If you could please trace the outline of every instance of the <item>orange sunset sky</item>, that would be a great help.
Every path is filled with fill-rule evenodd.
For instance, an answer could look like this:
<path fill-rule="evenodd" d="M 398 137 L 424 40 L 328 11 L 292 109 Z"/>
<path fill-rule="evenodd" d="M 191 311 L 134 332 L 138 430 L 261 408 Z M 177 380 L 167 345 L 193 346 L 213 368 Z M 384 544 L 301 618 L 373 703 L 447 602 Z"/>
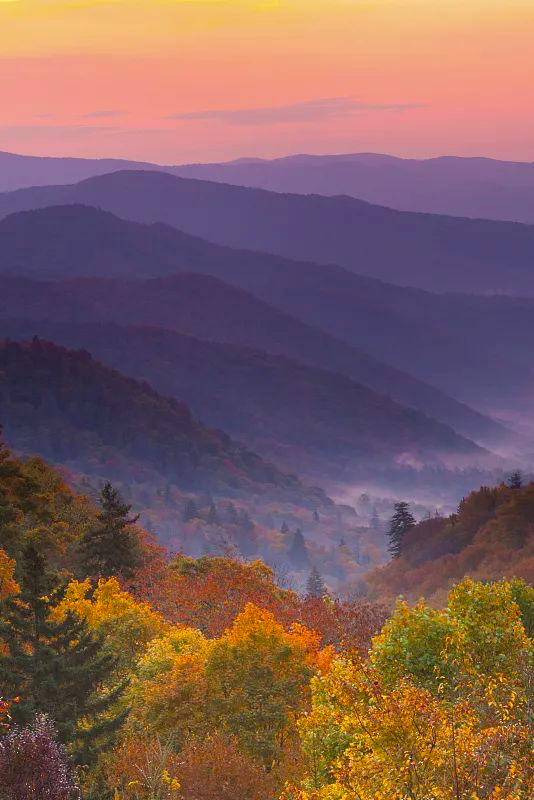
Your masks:
<path fill-rule="evenodd" d="M 422 157 L 441 154 L 484 155 L 514 160 L 534 160 L 534 0 L 163 0 L 0 0 L 0 150 L 46 155 L 120 156 L 169 163 L 217 160 L 253 155 L 269 157 L 298 152 L 328 153 L 370 151 Z"/>

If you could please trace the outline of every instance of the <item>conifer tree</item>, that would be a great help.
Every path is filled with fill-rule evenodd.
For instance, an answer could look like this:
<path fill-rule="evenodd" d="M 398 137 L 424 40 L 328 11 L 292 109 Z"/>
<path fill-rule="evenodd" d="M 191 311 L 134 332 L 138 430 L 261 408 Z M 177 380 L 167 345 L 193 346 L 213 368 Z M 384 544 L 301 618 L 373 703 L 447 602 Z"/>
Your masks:
<path fill-rule="evenodd" d="M 382 527 L 381 525 L 381 521 L 379 517 L 375 506 L 373 509 L 370 519 L 370 528 L 375 532 L 380 532 Z"/>
<path fill-rule="evenodd" d="M 99 691 L 102 685 L 109 681 L 116 667 L 116 660 L 104 651 L 104 640 L 90 632 L 85 621 L 69 613 L 61 622 L 50 617 L 54 601 L 59 599 L 58 580 L 35 545 L 31 542 L 24 547 L 21 559 L 21 594 L 5 599 L 0 607 L 0 638 L 5 648 L 0 654 L 0 684 L 8 700 L 19 698 L 10 708 L 14 723 L 22 727 L 29 725 L 38 714 L 46 714 L 55 724 L 60 742 L 68 746 L 77 764 L 91 764 L 98 748 L 114 734 L 124 721 L 127 712 L 113 714 L 111 710 L 125 689 L 124 683 L 106 692 Z"/>
<path fill-rule="evenodd" d="M 280 529 L 281 533 L 285 535 L 285 534 L 289 533 L 289 528 L 286 522 L 284 520 L 283 522 Z"/>
<path fill-rule="evenodd" d="M 309 557 L 304 537 L 300 528 L 297 528 L 293 536 L 293 539 L 288 553 L 291 564 L 297 570 L 306 568 L 309 564 Z"/>
<path fill-rule="evenodd" d="M 193 500 L 188 500 L 185 506 L 183 514 L 183 521 L 186 522 L 192 521 L 194 519 L 198 518 L 199 515 L 197 507 Z"/>
<path fill-rule="evenodd" d="M 236 507 L 233 502 L 230 502 L 227 507 L 227 518 L 229 523 L 233 525 L 239 524 L 239 516 Z"/>
<path fill-rule="evenodd" d="M 309 599 L 321 599 L 326 593 L 326 588 L 322 578 L 319 572 L 314 565 L 308 577 L 306 588 L 306 597 Z"/>
<path fill-rule="evenodd" d="M 129 518 L 131 507 L 123 502 L 117 490 L 108 482 L 103 487 L 100 498 L 101 510 L 97 517 L 98 521 L 97 525 L 86 533 L 80 544 L 80 562 L 84 575 L 90 575 L 96 578 L 121 575 L 129 578 L 135 569 L 142 563 L 142 556 L 138 537 L 130 530 L 140 517 Z"/>
<path fill-rule="evenodd" d="M 220 525 L 220 520 L 215 504 L 212 502 L 210 506 L 207 518 L 207 524 L 212 525 Z"/>
<path fill-rule="evenodd" d="M 416 522 L 409 509 L 409 504 L 403 501 L 395 504 L 394 509 L 394 514 L 391 520 L 388 533 L 389 541 L 389 551 L 393 558 L 397 558 L 401 555 L 403 542 L 406 533 L 415 526 Z"/>
<path fill-rule="evenodd" d="M 507 483 L 509 488 L 514 489 L 518 489 L 522 488 L 523 483 L 522 474 L 520 470 L 515 470 L 510 476 Z"/>

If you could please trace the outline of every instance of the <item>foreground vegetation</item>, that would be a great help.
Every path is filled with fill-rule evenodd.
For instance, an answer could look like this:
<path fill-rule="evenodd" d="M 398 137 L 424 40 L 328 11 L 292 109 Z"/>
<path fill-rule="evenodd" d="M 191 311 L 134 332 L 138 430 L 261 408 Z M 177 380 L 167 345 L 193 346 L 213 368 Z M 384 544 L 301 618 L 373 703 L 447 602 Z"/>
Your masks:
<path fill-rule="evenodd" d="M 306 598 L 277 585 L 269 568 L 259 561 L 246 562 L 224 557 L 168 557 L 137 522 L 112 486 L 105 485 L 98 506 L 71 491 L 60 476 L 39 459 L 17 460 L 4 448 L 0 449 L 0 800 L 238 800 L 530 800 L 534 789 L 534 589 L 520 578 L 478 582 L 464 577 L 451 590 L 442 608 L 399 601 L 390 614 L 380 602 L 338 601 L 324 593 L 318 574 L 311 577 Z"/>

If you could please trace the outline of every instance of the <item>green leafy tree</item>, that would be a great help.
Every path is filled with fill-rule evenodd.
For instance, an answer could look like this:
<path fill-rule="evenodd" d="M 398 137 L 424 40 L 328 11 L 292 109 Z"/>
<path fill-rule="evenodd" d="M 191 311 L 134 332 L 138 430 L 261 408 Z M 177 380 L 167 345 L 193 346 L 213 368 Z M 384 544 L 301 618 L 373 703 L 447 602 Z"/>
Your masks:
<path fill-rule="evenodd" d="M 97 525 L 86 533 L 80 542 L 80 562 L 84 576 L 90 575 L 96 578 L 119 575 L 129 578 L 142 562 L 142 554 L 138 538 L 132 528 L 139 518 L 138 516 L 129 518 L 131 506 L 124 503 L 117 490 L 108 482 L 103 487 L 100 498 L 101 510 L 97 517 Z"/>
<path fill-rule="evenodd" d="M 416 521 L 409 509 L 409 504 L 402 501 L 395 504 L 394 509 L 394 514 L 391 520 L 388 533 L 389 541 L 389 551 L 393 558 L 397 558 L 401 555 L 403 542 L 405 536 L 408 531 L 415 526 Z"/>
<path fill-rule="evenodd" d="M 12 704 L 11 713 L 14 723 L 22 727 L 29 725 L 37 714 L 45 714 L 54 721 L 60 742 L 67 745 L 77 764 L 90 764 L 99 750 L 113 735 L 123 723 L 127 712 L 114 713 L 112 709 L 124 691 L 124 683 L 103 691 L 116 667 L 116 660 L 104 651 L 104 639 L 90 632 L 84 620 L 69 613 L 59 622 L 51 617 L 54 602 L 59 596 L 57 577 L 49 568 L 44 557 L 33 542 L 24 547 L 21 562 L 21 595 L 9 596 L 0 607 L 0 639 L 5 647 L 0 656 L 0 684 L 7 699 L 19 699 Z"/>

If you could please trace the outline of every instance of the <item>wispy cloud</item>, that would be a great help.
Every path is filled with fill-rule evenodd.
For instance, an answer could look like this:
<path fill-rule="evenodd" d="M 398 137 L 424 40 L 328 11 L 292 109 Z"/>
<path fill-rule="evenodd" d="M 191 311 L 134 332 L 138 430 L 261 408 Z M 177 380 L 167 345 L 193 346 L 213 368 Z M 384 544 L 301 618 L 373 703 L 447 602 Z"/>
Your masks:
<path fill-rule="evenodd" d="M 123 116 L 129 113 L 121 110 L 95 110 L 81 115 L 82 118 L 90 119 L 107 118 L 111 118 Z"/>
<path fill-rule="evenodd" d="M 372 112 L 402 112 L 421 107 L 417 104 L 402 103 L 384 104 L 362 102 L 352 97 L 339 97 L 335 98 L 324 98 L 296 103 L 288 105 L 250 108 L 209 110 L 189 112 L 181 112 L 170 115 L 168 119 L 181 120 L 216 120 L 235 125 L 253 125 L 265 123 L 297 123 L 346 116 L 357 113 Z"/>
<path fill-rule="evenodd" d="M 3 135 L 10 136 L 14 135 L 22 139 L 28 139 L 36 136 L 49 138 L 62 137 L 81 137 L 94 135 L 96 133 L 115 133 L 120 132 L 124 129 L 117 127 L 106 126 L 60 125 L 10 125 L 6 126 L 0 126 L 0 142 Z"/>

